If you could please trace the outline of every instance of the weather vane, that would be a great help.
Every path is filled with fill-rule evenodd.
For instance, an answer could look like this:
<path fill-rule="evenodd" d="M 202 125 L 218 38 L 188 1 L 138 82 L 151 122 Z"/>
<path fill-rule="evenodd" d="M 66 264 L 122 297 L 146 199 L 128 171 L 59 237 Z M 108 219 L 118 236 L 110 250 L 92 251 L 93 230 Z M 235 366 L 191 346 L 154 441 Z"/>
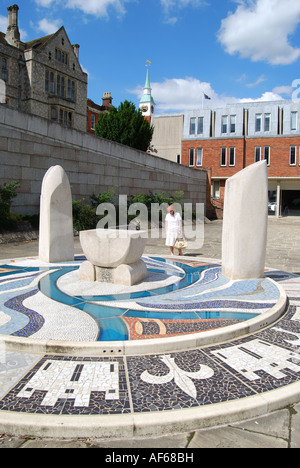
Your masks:
<path fill-rule="evenodd" d="M 148 67 L 151 66 L 151 62 L 148 60 L 146 60 L 146 65 L 144 66 Z"/>

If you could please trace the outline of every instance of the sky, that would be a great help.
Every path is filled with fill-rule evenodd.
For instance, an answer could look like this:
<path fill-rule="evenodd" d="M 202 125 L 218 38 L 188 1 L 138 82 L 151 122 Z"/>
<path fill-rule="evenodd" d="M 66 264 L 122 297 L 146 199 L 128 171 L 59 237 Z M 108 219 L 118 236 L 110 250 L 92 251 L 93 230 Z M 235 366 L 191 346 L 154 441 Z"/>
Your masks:
<path fill-rule="evenodd" d="M 79 59 L 83 69 L 88 75 L 88 98 L 101 105 L 103 92 L 111 92 L 113 103 L 116 107 L 126 99 L 134 102 L 137 108 L 145 84 L 147 59 L 151 64 L 149 68 L 152 95 L 156 104 L 155 114 L 178 113 L 202 107 L 203 92 L 212 99 L 204 102 L 206 107 L 221 107 L 231 102 L 300 98 L 300 0 L 18 0 L 14 2 L 0 0 L 0 30 L 5 32 L 7 27 L 7 7 L 14 3 L 19 5 L 19 27 L 21 31 L 21 40 L 25 42 L 56 32 L 63 25 L 72 44 L 78 43 L 80 47 Z"/>

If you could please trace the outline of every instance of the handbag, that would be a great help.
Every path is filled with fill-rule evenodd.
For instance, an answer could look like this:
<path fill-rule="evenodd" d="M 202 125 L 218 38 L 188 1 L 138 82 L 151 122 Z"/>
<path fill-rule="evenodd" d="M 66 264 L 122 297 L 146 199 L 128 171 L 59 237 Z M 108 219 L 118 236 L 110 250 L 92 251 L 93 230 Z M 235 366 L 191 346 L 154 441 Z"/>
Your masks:
<path fill-rule="evenodd" d="M 175 242 L 174 247 L 175 248 L 179 250 L 186 248 L 188 244 L 187 243 L 186 239 L 182 236 L 180 237 L 178 237 Z"/>

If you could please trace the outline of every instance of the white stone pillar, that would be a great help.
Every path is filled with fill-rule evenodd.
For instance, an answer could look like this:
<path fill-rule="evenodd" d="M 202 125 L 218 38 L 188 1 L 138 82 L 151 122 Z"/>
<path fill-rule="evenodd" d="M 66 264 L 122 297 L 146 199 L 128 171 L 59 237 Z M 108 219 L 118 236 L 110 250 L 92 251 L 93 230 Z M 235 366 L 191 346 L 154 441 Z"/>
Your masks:
<path fill-rule="evenodd" d="M 73 217 L 72 219 L 72 199 L 71 190 L 68 178 L 64 170 L 61 166 L 52 166 L 45 175 L 43 180 L 40 203 L 40 219 L 39 242 L 39 259 L 45 262 L 52 263 L 70 261 L 74 261 Z"/>
<path fill-rule="evenodd" d="M 222 245 L 222 271 L 223 275 L 233 280 L 242 279 L 260 278 L 264 276 L 267 235 L 268 213 L 268 185 L 267 162 L 264 160 L 247 167 L 227 180 L 225 190 L 224 211 Z"/>

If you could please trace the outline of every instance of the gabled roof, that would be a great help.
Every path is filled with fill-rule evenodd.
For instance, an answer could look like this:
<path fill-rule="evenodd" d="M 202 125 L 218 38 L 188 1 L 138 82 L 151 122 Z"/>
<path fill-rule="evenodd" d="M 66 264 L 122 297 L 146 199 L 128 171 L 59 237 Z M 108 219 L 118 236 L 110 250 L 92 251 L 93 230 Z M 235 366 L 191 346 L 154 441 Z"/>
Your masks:
<path fill-rule="evenodd" d="M 8 44 L 5 38 L 5 34 L 2 32 L 0 32 L 0 43 L 7 45 L 8 45 Z"/>
<path fill-rule="evenodd" d="M 74 60 L 76 60 L 82 72 L 84 73 L 83 71 L 80 63 L 78 57 L 75 55 L 73 47 L 70 41 L 64 26 L 61 26 L 55 33 L 27 42 L 24 44 L 25 48 L 25 51 L 32 50 L 39 52 L 43 50 L 42 49 L 46 47 L 49 42 L 51 41 L 62 32 L 63 32 L 70 47 L 70 50 L 73 51 L 74 55 Z"/>
<path fill-rule="evenodd" d="M 25 43 L 25 50 L 36 49 L 34 50 L 39 50 L 43 48 L 48 42 L 56 36 L 63 30 L 67 38 L 68 38 L 67 34 L 65 30 L 64 26 L 60 26 L 62 27 L 57 31 L 54 33 Z"/>
<path fill-rule="evenodd" d="M 34 49 L 38 49 L 43 47 L 50 39 L 54 37 L 55 34 L 51 34 L 51 35 L 44 36 L 44 37 L 33 40 L 25 43 L 25 50 Z"/>

